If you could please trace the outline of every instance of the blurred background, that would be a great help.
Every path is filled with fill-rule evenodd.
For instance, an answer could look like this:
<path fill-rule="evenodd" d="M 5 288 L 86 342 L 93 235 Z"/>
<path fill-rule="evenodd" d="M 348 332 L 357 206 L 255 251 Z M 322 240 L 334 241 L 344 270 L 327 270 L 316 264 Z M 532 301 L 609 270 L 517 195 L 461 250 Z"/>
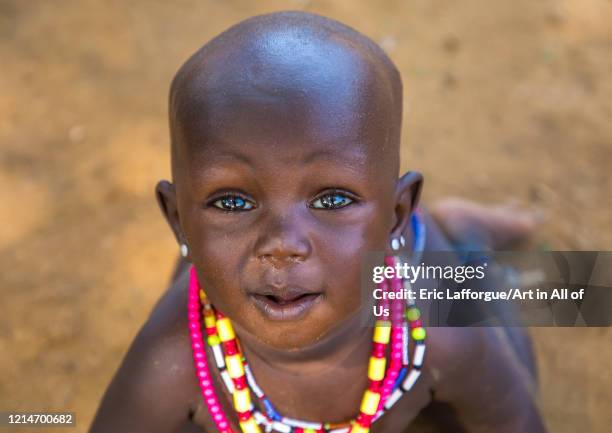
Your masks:
<path fill-rule="evenodd" d="M 69 410 L 77 413 L 77 427 L 65 431 L 85 433 L 102 395 L 131 340 L 166 287 L 178 248 L 155 203 L 154 182 L 170 175 L 166 105 L 170 79 L 184 60 L 197 48 L 230 25 L 255 14 L 284 9 L 299 9 L 324 14 L 348 24 L 377 41 L 395 61 L 404 79 L 403 169 L 418 169 L 425 173 L 425 203 L 453 194 L 492 204 L 513 199 L 546 212 L 547 218 L 536 242 L 554 249 L 611 250 L 612 88 L 612 0 L 520 0 L 510 1 L 394 0 L 194 1 L 0 0 L 0 218 L 0 410 Z M 551 432 L 609 432 L 612 421 L 612 328 L 548 329 L 532 329 L 540 369 L 542 409 Z"/>

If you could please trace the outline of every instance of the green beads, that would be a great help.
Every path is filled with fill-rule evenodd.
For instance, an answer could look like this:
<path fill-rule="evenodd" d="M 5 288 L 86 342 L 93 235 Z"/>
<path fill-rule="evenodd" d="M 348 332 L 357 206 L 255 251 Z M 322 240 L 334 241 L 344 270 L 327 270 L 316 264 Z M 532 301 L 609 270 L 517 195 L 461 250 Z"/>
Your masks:
<path fill-rule="evenodd" d="M 419 341 L 424 340 L 426 336 L 426 332 L 424 328 L 420 327 L 413 329 L 411 334 L 413 339 L 416 341 Z"/>
<path fill-rule="evenodd" d="M 406 312 L 406 318 L 410 321 L 415 321 L 419 319 L 420 317 L 420 311 L 418 308 L 412 307 L 413 308 L 409 308 Z"/>

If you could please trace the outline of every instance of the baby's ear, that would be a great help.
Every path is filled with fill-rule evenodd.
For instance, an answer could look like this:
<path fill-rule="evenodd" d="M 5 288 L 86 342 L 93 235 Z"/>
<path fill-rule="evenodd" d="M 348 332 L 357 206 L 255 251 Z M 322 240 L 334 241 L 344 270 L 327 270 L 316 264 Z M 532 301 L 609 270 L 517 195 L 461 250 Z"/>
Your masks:
<path fill-rule="evenodd" d="M 179 244 L 185 241 L 181 230 L 178 212 L 176 193 L 174 185 L 168 181 L 163 180 L 158 182 L 155 191 L 157 200 L 160 208 L 163 214 L 171 228 Z"/>
<path fill-rule="evenodd" d="M 421 173 L 411 171 L 406 173 L 397 181 L 396 188 L 396 199 L 395 214 L 396 222 L 391 233 L 391 237 L 398 237 L 406 232 L 410 223 L 410 216 L 417 206 L 419 201 L 423 182 L 423 177 Z"/>

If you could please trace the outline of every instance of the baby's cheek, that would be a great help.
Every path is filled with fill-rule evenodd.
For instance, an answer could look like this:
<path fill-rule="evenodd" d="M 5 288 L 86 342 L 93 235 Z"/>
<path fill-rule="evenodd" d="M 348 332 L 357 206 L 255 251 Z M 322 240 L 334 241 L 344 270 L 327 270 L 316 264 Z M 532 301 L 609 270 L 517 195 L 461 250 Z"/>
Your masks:
<path fill-rule="evenodd" d="M 355 311 L 359 304 L 361 277 L 361 266 L 362 262 L 359 254 L 347 254 L 343 251 L 336 256 L 334 261 L 323 261 L 325 264 L 325 279 L 327 298 L 334 308 L 349 313 Z"/>
<path fill-rule="evenodd" d="M 325 279 L 327 287 L 327 300 L 339 319 L 350 316 L 361 308 L 364 301 L 369 301 L 362 299 L 362 266 L 365 266 L 366 258 L 370 253 L 384 251 L 387 241 L 386 228 L 379 221 L 379 225 L 359 224 L 345 227 L 337 232 L 337 240 L 327 244 L 325 249 L 321 253 L 322 257 L 321 261 L 325 267 Z"/>
<path fill-rule="evenodd" d="M 195 264 L 201 273 L 201 284 L 211 302 L 218 308 L 223 311 L 232 308 L 232 303 L 238 298 L 239 288 L 239 274 L 237 271 L 235 263 L 231 255 L 207 254 L 207 251 L 203 251 L 203 254 L 197 258 L 198 262 Z"/>

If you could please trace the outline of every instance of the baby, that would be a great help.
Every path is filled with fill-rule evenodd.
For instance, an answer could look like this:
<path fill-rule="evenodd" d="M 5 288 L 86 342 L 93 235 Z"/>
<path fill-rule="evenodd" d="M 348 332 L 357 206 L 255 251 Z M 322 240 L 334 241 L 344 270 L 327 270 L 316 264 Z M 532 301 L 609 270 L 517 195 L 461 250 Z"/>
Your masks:
<path fill-rule="evenodd" d="M 90 432 L 219 432 L 219 422 L 204 399 L 194 362 L 188 315 L 189 262 L 210 304 L 232 323 L 241 351 L 256 381 L 278 413 L 287 418 L 338 424 L 356 418 L 368 383 L 368 364 L 372 349 L 372 327 L 361 326 L 360 276 L 363 256 L 370 251 L 391 251 L 391 244 L 401 239 L 408 250 L 415 240 L 410 221 L 419 199 L 423 177 L 413 170 L 398 178 L 403 85 L 396 67 L 376 44 L 349 27 L 320 16 L 294 12 L 257 16 L 228 29 L 194 54 L 176 74 L 170 92 L 170 121 L 173 182 L 161 181 L 157 187 L 157 198 L 184 256 L 167 291 L 136 338 L 105 395 Z M 403 431 L 544 432 L 535 400 L 535 376 L 529 342 L 522 330 L 494 328 L 427 328 L 427 351 L 418 382 L 387 412 L 370 426 L 372 432 L 398 433 Z M 425 215 L 426 250 L 451 250 L 451 245 L 436 224 L 436 220 L 460 240 L 457 223 L 470 218 L 473 208 L 452 204 L 432 218 Z M 206 354 L 212 388 L 232 432 L 259 431 L 236 413 L 226 381 L 215 367 L 217 355 L 207 347 Z M 486 215 L 472 226 L 488 237 Z M 507 223 L 498 218 L 498 223 L 520 233 L 522 222 Z M 252 394 L 252 403 L 264 414 L 267 408 Z M 284 426 L 282 433 L 316 430 Z"/>

